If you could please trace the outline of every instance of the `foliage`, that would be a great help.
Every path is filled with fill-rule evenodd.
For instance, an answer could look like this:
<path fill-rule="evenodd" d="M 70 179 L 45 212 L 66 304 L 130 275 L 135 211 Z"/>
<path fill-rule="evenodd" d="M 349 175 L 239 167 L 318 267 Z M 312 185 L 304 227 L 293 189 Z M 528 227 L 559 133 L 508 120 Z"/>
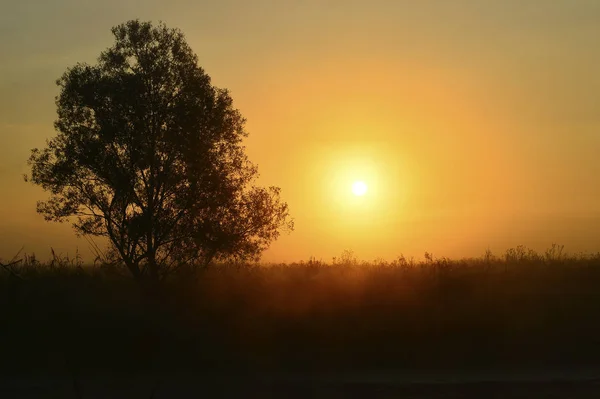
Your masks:
<path fill-rule="evenodd" d="M 50 200 L 38 202 L 38 211 L 49 221 L 71 221 L 78 234 L 107 237 L 134 277 L 150 276 L 154 281 L 185 264 L 206 265 L 214 259 L 256 259 L 280 233 L 281 229 L 293 229 L 286 203 L 280 202 L 280 188 L 274 187 L 264 188 L 253 186 L 258 170 L 246 157 L 241 141 L 248 135 L 244 129 L 245 120 L 233 105 L 228 91 L 214 87 L 179 30 L 136 20 L 114 27 L 115 45 L 100 54 L 97 65 L 78 64 L 68 70 L 57 82 L 61 90 L 56 102 L 58 115 L 55 125 L 58 135 L 48 141 L 46 149 L 33 149 L 29 162 L 32 167 L 30 180 L 50 192 Z"/>

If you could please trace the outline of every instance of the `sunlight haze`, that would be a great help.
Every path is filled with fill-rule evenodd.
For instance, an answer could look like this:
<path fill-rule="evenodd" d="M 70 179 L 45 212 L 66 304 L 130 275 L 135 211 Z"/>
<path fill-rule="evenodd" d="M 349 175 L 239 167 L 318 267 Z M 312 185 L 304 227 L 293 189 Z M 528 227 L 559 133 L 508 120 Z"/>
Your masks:
<path fill-rule="evenodd" d="M 86 259 L 93 260 L 85 240 L 77 238 L 69 225 L 47 222 L 35 212 L 37 201 L 48 197 L 41 189 L 23 181 L 31 148 L 43 146 L 54 134 L 56 79 L 78 62 L 95 63 L 99 53 L 114 43 L 110 28 L 131 19 L 164 21 L 168 27 L 181 29 L 214 85 L 229 89 L 235 105 L 247 120 L 247 155 L 259 167 L 261 186 L 279 186 L 295 223 L 295 231 L 281 236 L 262 257 L 264 262 L 290 262 L 316 258 L 328 261 L 349 248 L 361 259 L 393 259 L 400 255 L 421 257 L 426 250 L 437 256 L 465 257 L 482 255 L 487 248 L 498 254 L 520 243 L 540 251 L 558 242 L 569 252 L 600 252 L 600 0 L 482 0 L 262 1 L 232 0 L 206 1 L 4 1 L 0 7 L 0 234 L 0 259 L 12 258 L 21 248 L 44 259 L 53 247 L 57 252 L 74 254 L 78 247 Z"/>

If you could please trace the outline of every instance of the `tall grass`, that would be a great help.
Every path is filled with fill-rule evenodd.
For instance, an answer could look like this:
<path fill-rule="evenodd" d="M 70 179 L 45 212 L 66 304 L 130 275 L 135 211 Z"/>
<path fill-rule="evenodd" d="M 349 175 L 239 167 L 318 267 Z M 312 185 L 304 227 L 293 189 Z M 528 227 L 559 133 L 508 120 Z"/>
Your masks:
<path fill-rule="evenodd" d="M 512 248 L 499 258 L 488 251 L 480 258 L 454 260 L 427 255 L 421 262 L 401 257 L 393 261 L 360 262 L 347 252 L 330 263 L 313 259 L 300 263 L 263 265 L 231 263 L 214 265 L 195 276 L 168 280 L 160 297 L 150 301 L 127 275 L 116 266 L 92 265 L 54 255 L 52 262 L 41 263 L 32 256 L 0 272 L 0 367 L 11 372 L 86 369 L 136 371 L 197 369 L 238 372 L 258 370 L 302 370 L 458 368 L 593 365 L 600 364 L 600 255 L 567 255 L 559 245 L 540 254 L 523 247 Z"/>

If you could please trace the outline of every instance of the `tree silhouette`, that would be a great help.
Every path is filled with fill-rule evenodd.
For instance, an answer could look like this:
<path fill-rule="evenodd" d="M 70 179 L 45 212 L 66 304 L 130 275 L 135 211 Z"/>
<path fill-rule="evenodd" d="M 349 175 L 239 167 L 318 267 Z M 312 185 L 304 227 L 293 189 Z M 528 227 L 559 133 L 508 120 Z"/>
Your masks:
<path fill-rule="evenodd" d="M 58 118 L 54 125 L 58 133 L 42 150 L 33 149 L 29 160 L 31 175 L 25 177 L 50 192 L 49 200 L 38 202 L 37 211 L 50 221 L 71 221 L 78 234 L 106 236 L 135 278 L 157 280 L 185 264 L 206 265 L 215 258 L 257 259 L 283 229 L 294 229 L 286 203 L 280 201 L 280 189 L 276 187 L 262 188 L 253 185 L 258 169 L 246 158 L 242 141 L 247 135 L 244 129 L 245 120 L 233 106 L 228 91 L 214 87 L 179 30 L 134 20 L 112 28 L 116 43 L 100 55 L 97 65 L 78 64 L 70 69 L 56 82 L 61 91 L 56 101 Z"/>

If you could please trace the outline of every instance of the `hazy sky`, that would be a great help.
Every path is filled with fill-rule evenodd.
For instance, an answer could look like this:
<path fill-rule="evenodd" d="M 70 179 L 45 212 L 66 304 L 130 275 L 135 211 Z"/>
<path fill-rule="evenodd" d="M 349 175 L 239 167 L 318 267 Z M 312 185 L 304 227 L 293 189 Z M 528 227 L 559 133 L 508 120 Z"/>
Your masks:
<path fill-rule="evenodd" d="M 42 146 L 54 133 L 56 79 L 71 65 L 81 61 L 93 63 L 101 51 L 113 44 L 110 28 L 131 18 L 165 22 L 168 26 L 181 28 L 215 86 L 229 88 L 235 103 L 248 120 L 247 154 L 259 165 L 261 185 L 279 185 L 296 221 L 296 231 L 275 243 L 262 259 L 269 261 L 307 260 L 310 256 L 327 260 L 350 248 L 362 259 L 393 258 L 401 254 L 420 256 L 427 250 L 438 256 L 480 256 L 488 247 L 498 253 L 520 243 L 539 250 L 560 242 L 570 251 L 600 251 L 600 1 L 596 0 L 264 0 L 172 1 L 1 0 L 0 11 L 0 257 L 9 258 L 21 248 L 45 258 L 51 248 L 72 255 L 77 247 L 87 254 L 87 243 L 76 239 L 69 225 L 47 223 L 35 211 L 35 202 L 46 194 L 22 180 L 30 148 Z M 363 199 L 352 196 L 350 185 L 357 179 L 369 184 L 369 191 Z"/>

